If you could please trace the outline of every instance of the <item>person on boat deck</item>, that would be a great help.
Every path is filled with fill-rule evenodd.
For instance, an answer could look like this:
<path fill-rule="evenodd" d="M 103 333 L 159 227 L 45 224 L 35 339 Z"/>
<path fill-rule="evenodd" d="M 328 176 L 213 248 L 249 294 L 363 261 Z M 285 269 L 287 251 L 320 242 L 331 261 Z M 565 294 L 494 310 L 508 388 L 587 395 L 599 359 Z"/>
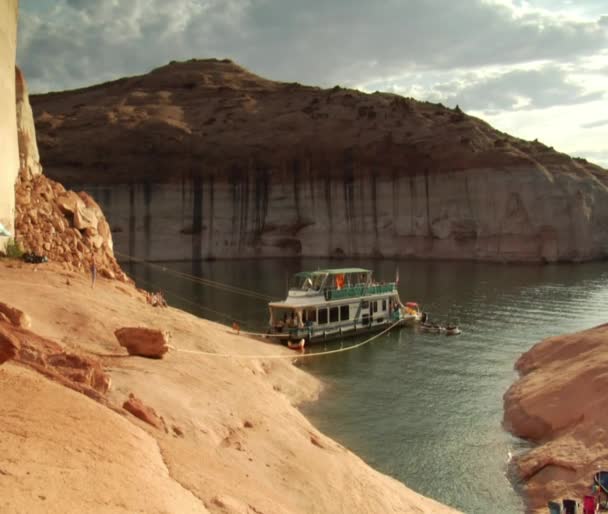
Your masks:
<path fill-rule="evenodd" d="M 335 278 L 336 288 L 339 290 L 343 288 L 344 286 L 344 275 L 342 274 L 337 274 Z"/>

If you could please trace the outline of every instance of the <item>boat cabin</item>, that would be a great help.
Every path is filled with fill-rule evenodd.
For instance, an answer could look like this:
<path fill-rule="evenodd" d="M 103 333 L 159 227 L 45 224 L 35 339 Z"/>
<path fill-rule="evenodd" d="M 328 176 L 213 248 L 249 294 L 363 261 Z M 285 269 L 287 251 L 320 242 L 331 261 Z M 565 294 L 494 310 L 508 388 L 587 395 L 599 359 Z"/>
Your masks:
<path fill-rule="evenodd" d="M 270 333 L 276 335 L 281 339 L 297 340 L 304 339 L 308 341 L 321 340 L 348 334 L 352 334 L 389 324 L 402 316 L 401 305 L 395 283 L 378 283 L 373 280 L 372 271 L 359 268 L 340 268 L 297 273 L 292 277 L 286 301 L 269 303 L 270 321 Z"/>

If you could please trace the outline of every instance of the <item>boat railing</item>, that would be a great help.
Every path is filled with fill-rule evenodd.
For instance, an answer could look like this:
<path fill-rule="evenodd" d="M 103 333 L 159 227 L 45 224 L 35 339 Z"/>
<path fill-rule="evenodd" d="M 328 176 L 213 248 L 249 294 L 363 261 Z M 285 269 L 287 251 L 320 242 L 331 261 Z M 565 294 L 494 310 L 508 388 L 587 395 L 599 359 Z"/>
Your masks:
<path fill-rule="evenodd" d="M 343 287 L 339 289 L 334 287 L 326 288 L 324 290 L 324 295 L 326 300 L 338 300 L 350 298 L 355 298 L 368 295 L 372 295 L 390 293 L 396 290 L 396 283 L 387 283 L 385 284 L 374 284 L 370 285 L 360 284 L 352 286 Z"/>

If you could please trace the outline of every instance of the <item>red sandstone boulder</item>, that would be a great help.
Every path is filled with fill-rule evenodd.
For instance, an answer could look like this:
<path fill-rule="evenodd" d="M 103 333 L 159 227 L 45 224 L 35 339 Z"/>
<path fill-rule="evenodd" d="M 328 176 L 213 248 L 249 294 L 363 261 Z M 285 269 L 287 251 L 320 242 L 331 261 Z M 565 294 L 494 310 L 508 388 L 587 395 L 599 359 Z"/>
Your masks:
<path fill-rule="evenodd" d="M 132 414 L 136 417 L 158 429 L 164 429 L 165 427 L 164 420 L 158 415 L 154 409 L 146 405 L 131 393 L 128 400 L 123 403 L 123 408 Z"/>
<path fill-rule="evenodd" d="M 135 355 L 154 358 L 161 358 L 168 350 L 169 333 L 161 330 L 137 327 L 125 327 L 114 331 L 115 335 L 121 346 L 125 347 L 130 355 Z"/>
<path fill-rule="evenodd" d="M 0 322 L 0 364 L 5 362 L 16 357 L 20 347 L 19 342 L 10 332 L 3 327 Z"/>
<path fill-rule="evenodd" d="M 18 327 L 27 329 L 31 327 L 31 320 L 27 314 L 20 310 L 12 307 L 4 303 L 0 302 L 0 313 L 7 317 L 12 324 Z"/>

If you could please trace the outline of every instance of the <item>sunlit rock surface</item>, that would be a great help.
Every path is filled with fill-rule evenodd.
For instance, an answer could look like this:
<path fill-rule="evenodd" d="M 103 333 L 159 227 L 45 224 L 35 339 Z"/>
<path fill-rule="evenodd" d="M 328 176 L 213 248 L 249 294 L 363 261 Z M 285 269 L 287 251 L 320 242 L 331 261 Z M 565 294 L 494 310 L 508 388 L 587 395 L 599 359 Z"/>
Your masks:
<path fill-rule="evenodd" d="M 5 0 L 0 3 L 0 158 L 0 223 L 12 233 L 15 213 L 14 185 L 19 169 L 19 158 L 17 134 L 15 95 L 15 66 L 17 15 L 18 4 L 17 0 Z M 0 252 L 4 249 L 8 241 L 7 237 L 0 236 Z"/>

